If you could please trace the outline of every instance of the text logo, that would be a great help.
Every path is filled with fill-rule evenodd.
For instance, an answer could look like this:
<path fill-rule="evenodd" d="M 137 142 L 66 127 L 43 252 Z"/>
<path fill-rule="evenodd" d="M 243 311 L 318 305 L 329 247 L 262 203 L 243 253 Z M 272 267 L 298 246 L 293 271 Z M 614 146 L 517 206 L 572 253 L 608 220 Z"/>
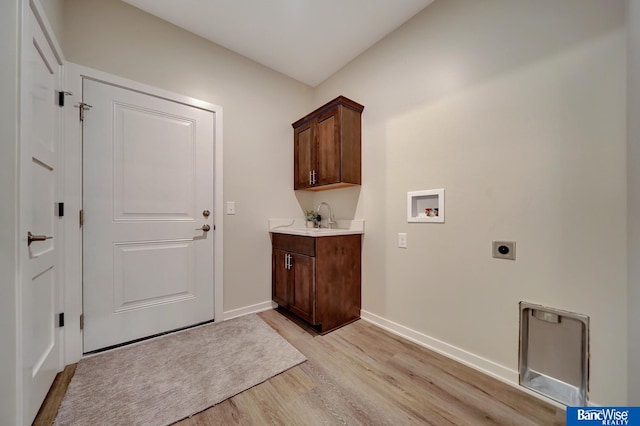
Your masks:
<path fill-rule="evenodd" d="M 567 426 L 584 426 L 588 425 L 609 426 L 640 426 L 640 407 L 567 407 L 566 418 L 566 422 Z"/>

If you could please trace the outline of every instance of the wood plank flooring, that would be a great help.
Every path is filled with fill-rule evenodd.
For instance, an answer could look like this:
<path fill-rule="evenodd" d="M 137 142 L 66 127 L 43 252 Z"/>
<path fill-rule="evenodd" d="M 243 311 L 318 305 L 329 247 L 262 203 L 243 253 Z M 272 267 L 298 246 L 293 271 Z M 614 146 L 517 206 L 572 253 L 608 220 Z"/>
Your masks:
<path fill-rule="evenodd" d="M 397 337 L 373 325 L 361 320 L 323 336 L 277 311 L 267 311 L 258 315 L 308 358 L 308 361 L 177 424 L 181 426 L 212 425 L 260 425 L 265 424 L 288 425 L 396 425 L 415 424 L 438 425 L 565 425 L 565 412 L 541 401 L 519 390 L 440 355 Z M 49 395 L 34 424 L 41 425 L 51 424 L 73 372 L 65 370 L 63 379 L 57 380 Z"/>
<path fill-rule="evenodd" d="M 72 364 L 66 367 L 62 372 L 58 373 L 34 421 L 33 425 L 51 425 L 54 421 L 59 407 L 63 399 L 70 382 L 75 372 L 77 364 Z"/>

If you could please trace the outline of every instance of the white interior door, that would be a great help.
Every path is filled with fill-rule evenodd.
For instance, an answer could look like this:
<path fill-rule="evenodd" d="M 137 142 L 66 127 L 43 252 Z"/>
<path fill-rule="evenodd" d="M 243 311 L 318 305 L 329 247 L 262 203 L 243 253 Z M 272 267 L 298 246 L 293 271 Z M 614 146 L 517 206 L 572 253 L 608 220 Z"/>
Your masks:
<path fill-rule="evenodd" d="M 83 116 L 83 277 L 84 353 L 164 332 L 214 319 L 214 225 L 213 221 L 214 155 L 214 119 L 213 112 L 85 78 L 83 82 L 83 102 L 92 106 Z"/>
<path fill-rule="evenodd" d="M 60 121 L 60 108 L 56 103 L 57 90 L 60 85 L 60 68 L 45 36 L 29 7 L 25 3 L 22 58 L 21 114 L 20 195 L 20 232 L 22 244 L 20 248 L 21 278 L 22 344 L 22 385 L 23 415 L 25 424 L 31 424 L 57 373 L 61 369 L 60 332 L 55 319 L 59 311 L 58 270 L 60 247 L 58 227 L 60 219 L 55 214 L 56 202 L 60 200 L 58 177 Z M 28 233 L 32 233 L 36 241 L 29 242 Z"/>

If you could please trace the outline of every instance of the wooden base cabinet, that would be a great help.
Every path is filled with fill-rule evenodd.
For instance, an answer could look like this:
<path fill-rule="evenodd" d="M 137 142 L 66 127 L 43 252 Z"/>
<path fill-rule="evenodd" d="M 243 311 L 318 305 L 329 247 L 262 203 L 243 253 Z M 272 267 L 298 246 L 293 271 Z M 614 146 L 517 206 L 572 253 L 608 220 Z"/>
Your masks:
<path fill-rule="evenodd" d="M 319 237 L 310 237 L 273 233 L 272 238 L 273 251 L 272 262 L 272 298 L 278 305 L 311 325 L 321 333 L 326 333 L 360 318 L 361 300 L 361 234 Z"/>

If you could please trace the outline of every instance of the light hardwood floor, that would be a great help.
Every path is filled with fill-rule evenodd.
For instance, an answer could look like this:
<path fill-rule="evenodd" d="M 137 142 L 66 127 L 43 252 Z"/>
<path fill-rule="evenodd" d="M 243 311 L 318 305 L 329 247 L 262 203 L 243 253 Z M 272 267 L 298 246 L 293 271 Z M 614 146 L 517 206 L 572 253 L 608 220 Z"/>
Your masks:
<path fill-rule="evenodd" d="M 298 322 L 276 311 L 267 311 L 258 315 L 308 358 L 306 362 L 177 424 L 181 426 L 210 425 L 259 425 L 266 424 L 299 425 L 394 425 L 417 424 L 442 425 L 565 425 L 565 412 L 541 401 L 517 389 L 440 355 L 400 338 L 362 320 L 348 325 L 324 336 L 318 335 Z M 36 420 L 37 425 L 51 425 L 75 367 L 68 367 L 56 381 Z"/>

